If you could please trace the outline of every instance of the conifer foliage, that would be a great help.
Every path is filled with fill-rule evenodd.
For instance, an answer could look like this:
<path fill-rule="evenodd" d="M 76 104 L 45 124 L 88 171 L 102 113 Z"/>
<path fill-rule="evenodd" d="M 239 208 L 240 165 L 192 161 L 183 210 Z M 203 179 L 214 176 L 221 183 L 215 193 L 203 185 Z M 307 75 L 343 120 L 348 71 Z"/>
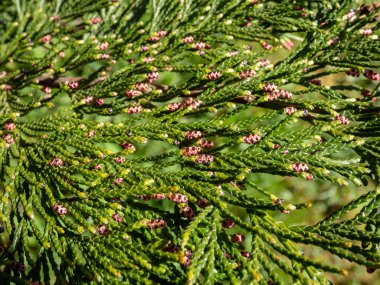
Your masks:
<path fill-rule="evenodd" d="M 380 109 L 377 103 L 380 76 L 376 71 L 380 59 L 379 28 L 379 5 L 362 5 L 343 0 L 301 1 L 207 0 L 132 0 L 128 1 L 90 0 L 4 0 L 0 5 L 0 281 L 22 284 L 329 284 L 327 272 L 348 274 L 344 267 L 303 253 L 304 248 L 317 248 L 336 257 L 362 266 L 363 274 L 372 273 L 380 267 L 379 242 Z M 298 204 L 278 198 L 271 188 L 262 187 L 252 177 L 263 174 L 301 180 L 329 181 L 333 184 L 368 186 L 368 191 L 316 224 L 297 225 L 279 221 L 277 213 L 296 215 L 298 210 L 314 215 L 311 203 Z"/>

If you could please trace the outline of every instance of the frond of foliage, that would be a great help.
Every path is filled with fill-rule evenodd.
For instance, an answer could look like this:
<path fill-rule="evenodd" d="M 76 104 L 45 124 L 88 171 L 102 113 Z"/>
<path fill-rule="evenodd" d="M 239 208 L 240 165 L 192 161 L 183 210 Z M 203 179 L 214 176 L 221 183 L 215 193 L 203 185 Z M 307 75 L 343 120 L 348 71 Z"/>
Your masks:
<path fill-rule="evenodd" d="M 90 0 L 46 1 L 4 0 L 0 5 L 0 231 L 0 279 L 18 284 L 227 284 L 329 284 L 327 272 L 347 274 L 345 268 L 302 253 L 304 248 L 317 248 L 341 259 L 364 266 L 369 273 L 380 267 L 379 242 L 380 108 L 376 101 L 379 96 L 379 5 L 365 6 L 342 0 L 310 1 L 176 0 L 94 1 Z M 311 203 L 295 204 L 276 196 L 271 189 L 260 186 L 253 178 L 263 173 L 272 176 L 293 177 L 300 180 L 320 180 L 342 185 L 369 185 L 370 190 L 316 224 L 296 225 L 279 220 L 280 215 L 297 215 L 297 211 L 314 215 Z M 332 75 L 343 79 L 330 86 L 327 82 Z"/>

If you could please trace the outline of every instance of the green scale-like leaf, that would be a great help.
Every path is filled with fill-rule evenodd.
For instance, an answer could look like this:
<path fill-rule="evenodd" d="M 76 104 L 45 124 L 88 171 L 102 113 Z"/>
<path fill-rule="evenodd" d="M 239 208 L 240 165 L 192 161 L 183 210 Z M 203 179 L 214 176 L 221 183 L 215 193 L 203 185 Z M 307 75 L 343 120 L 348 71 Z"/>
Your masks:
<path fill-rule="evenodd" d="M 4 0 L 0 5 L 0 284 L 328 284 L 342 279 L 345 285 L 352 279 L 372 278 L 369 282 L 376 283 L 375 270 L 380 268 L 379 199 L 379 95 L 379 6 L 358 1 L 152 0 L 123 1 L 57 0 Z"/>

